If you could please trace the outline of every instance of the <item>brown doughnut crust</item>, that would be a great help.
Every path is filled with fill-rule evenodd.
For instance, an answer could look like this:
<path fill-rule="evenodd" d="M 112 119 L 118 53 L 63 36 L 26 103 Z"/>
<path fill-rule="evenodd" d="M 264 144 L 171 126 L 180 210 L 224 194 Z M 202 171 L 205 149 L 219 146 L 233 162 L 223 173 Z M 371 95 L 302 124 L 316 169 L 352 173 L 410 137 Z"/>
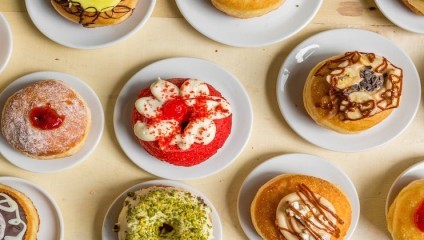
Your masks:
<path fill-rule="evenodd" d="M 3 136 L 12 147 L 24 154 L 32 158 L 41 159 L 54 159 L 61 158 L 73 155 L 81 149 L 87 137 L 91 123 L 91 114 L 89 109 L 85 102 L 80 95 L 71 88 L 60 81 L 54 80 L 43 80 L 31 84 L 18 91 L 8 98 L 3 109 L 1 121 L 1 128 Z M 61 116 L 64 116 L 63 124 L 57 128 L 45 130 L 40 129 L 32 125 L 29 115 L 31 110 L 35 107 L 39 107 L 49 105 Z"/>
<path fill-rule="evenodd" d="M 50 0 L 53 6 L 57 12 L 67 19 L 75 23 L 81 24 L 82 26 L 91 28 L 98 27 L 107 26 L 121 23 L 127 19 L 131 16 L 139 0 L 123 0 L 116 6 L 110 10 L 103 12 L 95 11 L 97 12 L 88 12 L 80 7 L 74 6 L 69 7 L 70 0 Z"/>
<path fill-rule="evenodd" d="M 22 208 L 26 217 L 27 223 L 27 229 L 23 239 L 26 240 L 37 240 L 37 234 L 39 230 L 40 221 L 38 213 L 32 201 L 23 193 L 15 189 L 5 185 L 0 184 L 0 193 L 3 193 L 9 196 L 17 202 Z"/>
<path fill-rule="evenodd" d="M 424 179 L 420 179 L 412 182 L 402 189 L 393 202 L 389 208 L 387 215 L 387 225 L 388 229 L 392 236 L 393 240 L 419 240 L 424 239 L 424 232 L 422 232 L 415 226 L 414 219 L 414 214 L 416 210 L 420 207 L 424 200 Z"/>
<path fill-rule="evenodd" d="M 336 213 L 344 222 L 344 224 L 338 224 L 340 231 L 340 237 L 338 238 L 333 237 L 330 239 L 344 239 L 345 236 L 350 226 L 352 212 L 350 203 L 346 195 L 335 185 L 325 180 L 310 176 L 294 174 L 282 174 L 272 179 L 263 185 L 257 192 L 251 205 L 251 216 L 253 224 L 256 230 L 261 237 L 266 240 L 281 240 L 285 239 L 279 230 L 276 224 L 276 210 L 281 199 L 282 199 L 289 194 L 297 191 L 299 184 L 304 184 L 315 193 L 320 195 L 329 201 L 334 206 Z"/>
<path fill-rule="evenodd" d="M 371 116 L 366 117 L 358 120 L 342 120 L 339 116 L 339 114 L 333 115 L 329 114 L 329 110 L 317 106 L 323 97 L 327 95 L 331 87 L 324 77 L 315 76 L 319 69 L 329 61 L 339 58 L 346 54 L 341 54 L 327 59 L 319 63 L 310 71 L 304 86 L 303 97 L 304 106 L 307 112 L 310 116 L 317 124 L 334 131 L 345 134 L 350 134 L 357 133 L 370 128 L 376 125 L 388 117 L 393 112 L 393 108 L 383 110 L 383 111 Z"/>
<path fill-rule="evenodd" d="M 281 6 L 284 0 L 211 0 L 212 4 L 218 9 L 223 12 L 231 16 L 239 18 L 247 18 L 258 17 L 268 13 L 276 9 Z"/>
<path fill-rule="evenodd" d="M 410 4 L 409 0 L 402 0 L 402 1 L 410 10 L 419 15 L 424 15 L 424 12 L 419 10 L 419 9 L 415 7 L 411 4 Z"/>

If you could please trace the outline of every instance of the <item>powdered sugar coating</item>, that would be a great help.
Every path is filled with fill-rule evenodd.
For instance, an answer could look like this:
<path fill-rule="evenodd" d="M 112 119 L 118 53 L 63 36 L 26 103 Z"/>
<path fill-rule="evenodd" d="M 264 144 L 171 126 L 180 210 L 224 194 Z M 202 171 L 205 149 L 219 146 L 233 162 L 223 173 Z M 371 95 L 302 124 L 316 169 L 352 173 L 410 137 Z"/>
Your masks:
<path fill-rule="evenodd" d="M 7 141 L 16 149 L 32 157 L 48 158 L 52 156 L 64 154 L 69 151 L 78 146 L 85 140 L 90 124 L 91 118 L 89 110 L 82 98 L 72 89 L 60 81 L 52 80 L 43 80 L 29 85 L 17 92 L 8 99 L 4 107 L 1 122 L 1 126 L 2 132 Z M 29 116 L 31 109 L 38 107 L 43 107 L 48 104 L 61 116 L 65 117 L 61 126 L 57 128 L 49 130 L 44 130 L 34 127 L 31 122 Z"/>

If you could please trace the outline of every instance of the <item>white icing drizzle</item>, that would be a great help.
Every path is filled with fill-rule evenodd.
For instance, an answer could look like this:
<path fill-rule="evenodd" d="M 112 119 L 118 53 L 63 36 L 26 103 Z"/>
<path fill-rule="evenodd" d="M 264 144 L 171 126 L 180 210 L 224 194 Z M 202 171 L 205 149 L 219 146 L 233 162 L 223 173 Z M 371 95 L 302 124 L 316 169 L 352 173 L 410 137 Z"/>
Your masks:
<path fill-rule="evenodd" d="M 3 193 L 0 193 L 0 196 L 4 197 L 6 199 L 0 200 L 0 204 L 5 203 L 9 204 L 7 205 L 9 206 L 4 206 L 0 205 L 0 211 L 11 212 L 9 213 L 15 212 L 16 216 L 16 218 L 14 219 L 10 219 L 8 222 L 9 224 L 17 226 L 17 225 L 22 224 L 23 226 L 22 231 L 16 236 L 6 236 L 5 235 L 4 240 L 22 240 L 26 231 L 27 227 L 27 226 L 24 221 L 20 218 L 20 214 L 17 202 L 7 195 Z"/>
<path fill-rule="evenodd" d="M 230 105 L 224 98 L 215 96 L 209 96 L 210 92 L 207 84 L 202 81 L 195 79 L 188 79 L 179 87 L 172 83 L 159 78 L 159 79 L 150 86 L 151 91 L 153 96 L 139 98 L 135 103 L 136 110 L 143 116 L 150 119 L 154 119 L 161 116 L 163 107 L 166 102 L 173 99 L 181 98 L 187 106 L 193 106 L 197 103 L 206 105 L 207 112 L 206 116 L 200 118 L 192 119 L 181 133 L 181 128 L 176 120 L 168 120 L 154 121 L 148 124 L 138 121 L 134 126 L 134 132 L 137 137 L 144 141 L 155 141 L 165 137 L 171 137 L 170 143 L 177 146 L 183 150 L 187 150 L 195 143 L 206 145 L 213 141 L 216 134 L 216 127 L 213 120 L 222 119 L 231 115 L 231 109 Z"/>
<path fill-rule="evenodd" d="M 0 211 L 0 239 L 3 239 L 5 234 L 6 223 L 4 218 L 2 214 L 1 213 Z"/>

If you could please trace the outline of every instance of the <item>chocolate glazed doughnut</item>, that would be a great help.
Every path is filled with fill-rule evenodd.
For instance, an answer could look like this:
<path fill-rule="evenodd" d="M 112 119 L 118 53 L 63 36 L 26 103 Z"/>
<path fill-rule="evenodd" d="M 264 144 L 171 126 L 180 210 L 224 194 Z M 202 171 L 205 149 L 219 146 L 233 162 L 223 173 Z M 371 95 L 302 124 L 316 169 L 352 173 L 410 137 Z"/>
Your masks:
<path fill-rule="evenodd" d="M 82 26 L 91 28 L 118 24 L 129 18 L 132 14 L 139 0 L 109 0 L 105 1 L 93 0 L 51 0 L 51 2 L 56 11 L 60 13 L 62 16 L 71 21 L 82 25 Z"/>

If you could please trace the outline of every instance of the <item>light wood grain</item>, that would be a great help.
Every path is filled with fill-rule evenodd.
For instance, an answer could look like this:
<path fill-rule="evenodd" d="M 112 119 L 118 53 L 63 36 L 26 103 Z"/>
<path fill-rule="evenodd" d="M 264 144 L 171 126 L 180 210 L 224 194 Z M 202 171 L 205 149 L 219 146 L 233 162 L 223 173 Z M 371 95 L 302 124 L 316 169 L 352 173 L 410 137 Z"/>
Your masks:
<path fill-rule="evenodd" d="M 79 166 L 63 172 L 51 174 L 37 174 L 21 170 L 0 157 L 0 174 L 26 178 L 46 189 L 56 200 L 62 211 L 65 223 L 65 239 L 101 239 L 101 225 L 107 209 L 117 195 L 127 188 L 139 182 L 156 178 L 135 166 L 126 156 L 119 146 L 114 133 L 112 119 L 114 105 L 119 91 L 129 78 L 143 67 L 159 59 L 177 56 L 191 56 L 210 60 L 225 68 L 239 78 L 250 96 L 254 111 L 254 124 L 251 138 L 244 151 L 236 161 L 223 171 L 207 178 L 185 182 L 205 193 L 215 205 L 222 219 L 225 239 L 246 239 L 237 219 L 236 202 L 238 191 L 245 177 L 259 164 L 272 157 L 286 153 L 299 152 L 313 154 L 328 160 L 338 166 L 348 174 L 357 188 L 361 203 L 361 219 L 352 240 L 390 239 L 386 227 L 384 209 L 386 195 L 394 179 L 409 166 L 424 159 L 424 110 L 422 104 L 410 127 L 397 138 L 384 146 L 371 151 L 349 154 L 328 151 L 310 144 L 294 133 L 284 120 L 279 111 L 275 94 L 275 89 L 279 68 L 290 51 L 301 41 L 314 34 L 324 30 L 345 27 L 367 29 L 387 37 L 408 54 L 416 65 L 420 75 L 424 75 L 424 36 L 403 30 L 394 25 L 381 14 L 372 0 L 325 0 L 318 14 L 307 27 L 291 38 L 271 46 L 256 48 L 237 48 L 226 46 L 208 39 L 193 29 L 180 14 L 174 0 L 158 0 L 152 17 L 142 29 L 124 42 L 104 49 L 86 51 L 71 49 L 54 43 L 39 32 L 29 18 L 23 0 L 0 0 L 0 10 L 6 17 L 13 31 L 14 51 L 8 66 L 0 75 L 0 89 L 4 89 L 7 85 L 20 76 L 37 71 L 50 70 L 70 73 L 87 82 L 97 93 L 105 109 L 106 123 L 104 134 L 99 145 L 91 156 Z"/>

